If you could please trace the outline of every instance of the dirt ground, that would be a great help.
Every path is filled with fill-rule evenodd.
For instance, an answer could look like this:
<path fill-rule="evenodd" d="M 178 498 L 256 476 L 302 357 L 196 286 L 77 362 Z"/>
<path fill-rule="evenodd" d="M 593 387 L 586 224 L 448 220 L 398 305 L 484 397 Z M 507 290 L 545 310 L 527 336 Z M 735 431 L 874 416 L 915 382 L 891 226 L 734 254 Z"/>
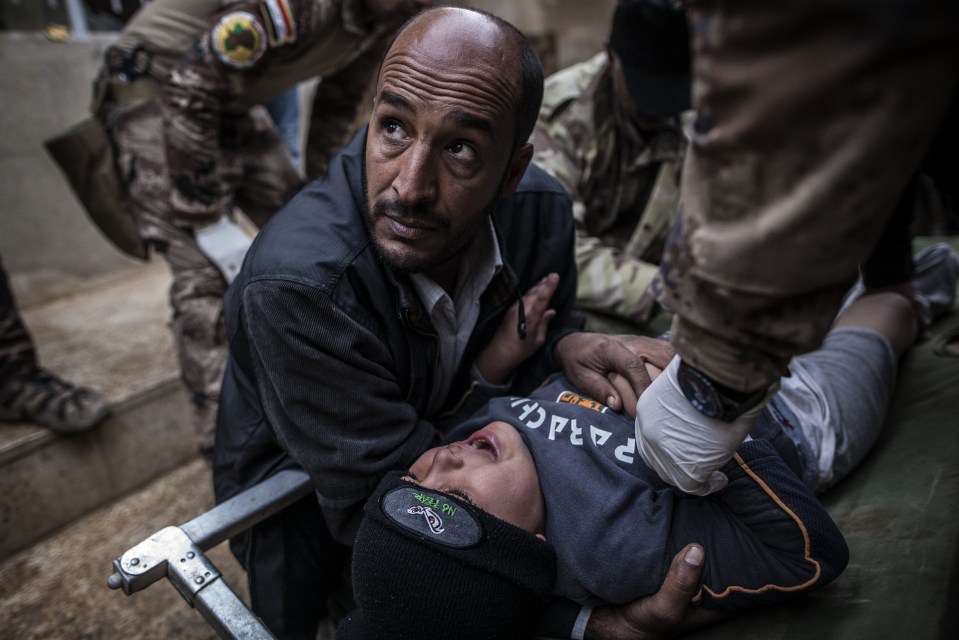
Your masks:
<path fill-rule="evenodd" d="M 183 523 L 214 505 L 209 468 L 199 459 L 166 475 L 145 488 L 91 514 L 0 563 L 0 637 L 19 640 L 83 639 L 90 640 L 126 638 L 200 640 L 217 638 L 212 630 L 198 613 L 164 580 L 128 597 L 107 587 L 107 579 L 112 571 L 112 561 L 126 550 L 165 526 Z M 245 575 L 224 543 L 207 553 L 232 588 L 247 602 Z M 331 634 L 324 628 L 318 639 L 329 640 Z"/>

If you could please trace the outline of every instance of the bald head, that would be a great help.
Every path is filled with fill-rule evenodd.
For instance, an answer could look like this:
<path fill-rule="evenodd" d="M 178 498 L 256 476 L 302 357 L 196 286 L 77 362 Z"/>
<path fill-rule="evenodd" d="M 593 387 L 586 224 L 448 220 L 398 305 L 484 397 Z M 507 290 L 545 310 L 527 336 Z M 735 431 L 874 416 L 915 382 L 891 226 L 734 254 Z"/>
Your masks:
<path fill-rule="evenodd" d="M 489 94 L 483 97 L 498 103 L 507 111 L 515 115 L 513 146 L 518 147 L 527 141 L 535 125 L 543 95 L 543 71 L 537 55 L 524 35 L 510 23 L 489 13 L 471 9 L 448 7 L 437 7 L 417 14 L 399 29 L 384 59 L 378 84 L 394 69 L 396 61 L 401 60 L 403 65 L 430 76 L 432 70 L 442 71 L 459 70 L 465 74 L 477 74 L 486 78 Z M 457 89 L 450 85 L 447 89 L 452 91 Z"/>

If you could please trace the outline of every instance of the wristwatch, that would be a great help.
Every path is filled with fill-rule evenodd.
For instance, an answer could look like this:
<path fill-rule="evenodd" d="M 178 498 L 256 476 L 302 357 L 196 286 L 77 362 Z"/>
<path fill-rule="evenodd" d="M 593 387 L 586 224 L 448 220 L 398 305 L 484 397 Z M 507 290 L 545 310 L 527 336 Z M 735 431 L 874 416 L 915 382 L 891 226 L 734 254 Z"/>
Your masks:
<path fill-rule="evenodd" d="M 758 405 L 770 388 L 763 387 L 754 391 L 742 392 L 731 389 L 712 380 L 704 373 L 680 359 L 677 376 L 680 388 L 690 404 L 705 416 L 730 423 L 747 411 Z"/>

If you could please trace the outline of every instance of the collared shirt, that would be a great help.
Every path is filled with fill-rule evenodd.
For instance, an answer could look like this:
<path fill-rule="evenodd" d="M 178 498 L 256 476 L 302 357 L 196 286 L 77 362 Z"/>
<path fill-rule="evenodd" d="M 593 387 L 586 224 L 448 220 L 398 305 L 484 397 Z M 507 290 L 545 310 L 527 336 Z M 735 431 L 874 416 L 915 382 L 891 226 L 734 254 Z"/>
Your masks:
<path fill-rule="evenodd" d="M 460 266 L 452 297 L 430 278 L 422 274 L 411 274 L 411 281 L 420 300 L 428 312 L 431 322 L 437 333 L 438 345 L 437 372 L 429 406 L 429 414 L 433 414 L 441 408 L 448 394 L 453 375 L 458 368 L 470 336 L 476 324 L 480 309 L 480 297 L 503 265 L 502 258 L 491 219 L 487 221 L 485 234 L 481 230 L 467 249 Z"/>

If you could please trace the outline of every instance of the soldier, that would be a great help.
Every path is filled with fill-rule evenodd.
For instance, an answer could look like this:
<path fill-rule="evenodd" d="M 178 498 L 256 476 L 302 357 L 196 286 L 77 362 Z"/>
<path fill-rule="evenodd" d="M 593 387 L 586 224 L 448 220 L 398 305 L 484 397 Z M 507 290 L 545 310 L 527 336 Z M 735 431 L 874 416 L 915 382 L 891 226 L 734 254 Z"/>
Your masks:
<path fill-rule="evenodd" d="M 901 0 L 879 3 L 834 2 L 772 3 L 741 0 L 721 3 L 688 2 L 693 30 L 695 121 L 682 179 L 681 209 L 665 250 L 661 269 L 651 287 L 660 302 L 674 310 L 671 339 L 679 358 L 671 375 L 658 377 L 637 405 L 637 441 L 643 460 L 665 479 L 689 493 L 707 494 L 726 484 L 719 470 L 750 429 L 750 420 L 770 397 L 794 356 L 819 347 L 859 266 L 875 247 L 946 116 L 959 79 L 959 14 L 954 3 L 940 0 Z"/>
<path fill-rule="evenodd" d="M 645 293 L 658 265 L 678 201 L 679 176 L 686 143 L 680 124 L 680 114 L 690 106 L 690 65 L 687 26 L 683 12 L 666 3 L 653 0 L 621 2 L 615 9 L 606 50 L 590 59 L 558 72 L 547 78 L 543 103 L 533 139 L 535 150 L 534 161 L 557 178 L 572 194 L 577 233 L 576 260 L 579 269 L 577 307 L 637 325 L 650 319 L 656 304 Z M 598 329 L 603 318 L 589 314 L 589 323 Z"/>
<path fill-rule="evenodd" d="M 234 203 L 259 227 L 302 186 L 302 180 L 262 106 L 302 80 L 322 76 L 313 103 L 305 170 L 310 177 L 324 173 L 328 159 L 348 137 L 359 103 L 392 30 L 426 2 L 399 3 L 394 0 L 262 0 L 258 2 L 225 2 L 221 0 L 153 0 L 135 14 L 107 54 L 96 85 L 95 109 L 115 147 L 117 166 L 143 242 L 163 254 L 172 268 L 173 327 L 182 374 L 195 406 L 195 424 L 200 452 L 211 453 L 219 392 L 227 351 L 222 314 L 222 297 L 250 242 L 233 221 Z"/>
<path fill-rule="evenodd" d="M 5 271 L 0 260 L 0 420 L 7 422 L 29 421 L 59 433 L 73 433 L 87 430 L 102 421 L 110 412 L 106 399 L 92 390 L 71 384 L 38 365 L 36 354 L 32 340 L 18 313 Z"/>

